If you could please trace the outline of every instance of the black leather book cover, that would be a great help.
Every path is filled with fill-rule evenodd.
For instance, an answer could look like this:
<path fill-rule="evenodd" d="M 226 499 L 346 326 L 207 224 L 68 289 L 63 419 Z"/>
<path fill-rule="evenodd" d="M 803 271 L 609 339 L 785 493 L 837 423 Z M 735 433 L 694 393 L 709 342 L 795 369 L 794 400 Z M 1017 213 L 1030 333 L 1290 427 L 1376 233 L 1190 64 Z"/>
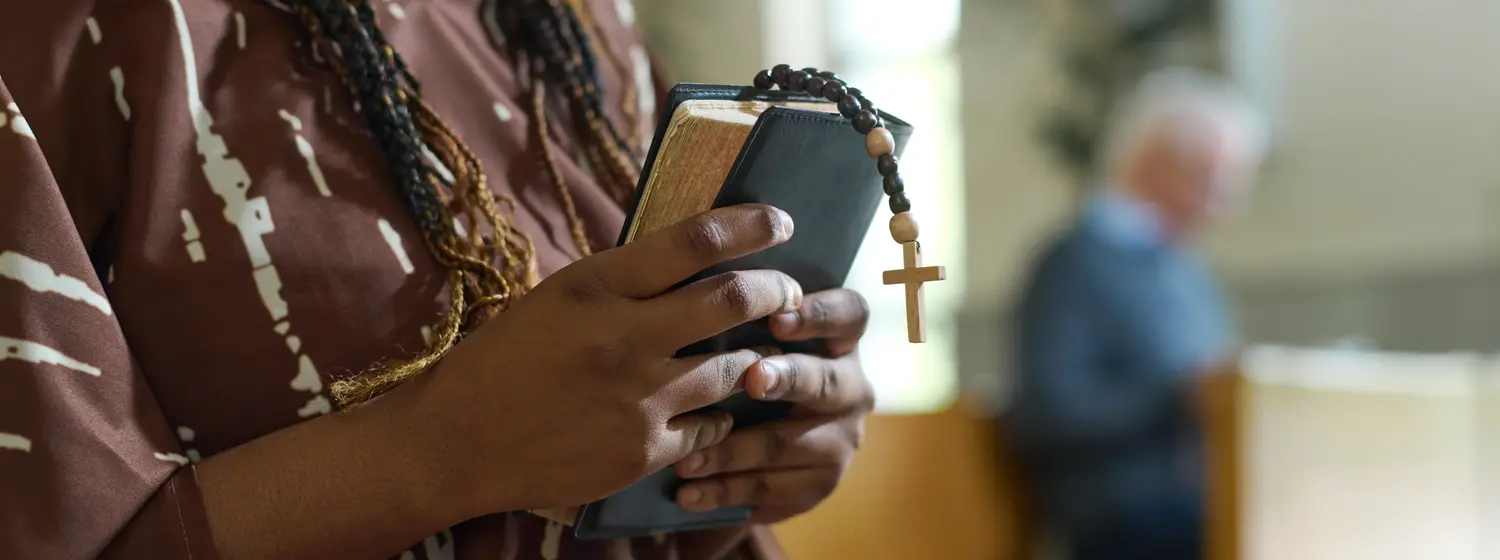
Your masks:
<path fill-rule="evenodd" d="M 841 115 L 774 106 L 760 115 L 715 202 L 715 207 L 761 202 L 785 210 L 794 220 L 794 236 L 782 245 L 701 272 L 688 283 L 731 270 L 772 269 L 783 271 L 799 282 L 806 294 L 842 286 L 858 251 L 885 196 L 874 161 L 867 155 L 864 139 Z M 691 513 L 677 506 L 674 494 L 682 482 L 669 467 L 648 477 L 615 495 L 583 507 L 575 524 L 575 536 L 582 539 L 635 537 L 740 524 L 749 520 L 749 508 L 732 508 L 702 513 Z M 683 101 L 699 99 L 785 101 L 812 99 L 788 92 L 768 92 L 747 88 L 685 84 L 671 90 L 619 242 L 624 242 L 671 115 Z M 821 344 L 777 344 L 762 321 L 747 324 L 683 349 L 678 355 L 692 355 L 758 346 L 779 346 L 787 352 L 820 352 Z M 781 403 L 765 403 L 740 394 L 714 407 L 732 412 L 737 429 L 784 416 L 790 407 Z M 881 117 L 896 139 L 898 156 L 912 133 L 911 126 L 883 112 Z"/>

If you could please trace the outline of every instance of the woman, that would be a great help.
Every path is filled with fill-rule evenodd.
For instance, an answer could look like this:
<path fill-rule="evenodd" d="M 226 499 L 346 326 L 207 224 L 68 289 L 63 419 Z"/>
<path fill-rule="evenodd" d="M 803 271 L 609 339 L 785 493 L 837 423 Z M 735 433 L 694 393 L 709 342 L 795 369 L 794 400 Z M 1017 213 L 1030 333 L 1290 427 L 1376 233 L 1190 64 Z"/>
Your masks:
<path fill-rule="evenodd" d="M 623 248 L 610 250 L 650 124 L 656 91 L 627 0 L 377 0 L 135 0 L 126 2 L 54 1 L 10 5 L 0 22 L 0 275 L 0 558 L 712 558 L 776 553 L 763 529 L 739 528 L 616 542 L 573 542 L 563 526 L 523 512 L 587 504 L 669 465 L 690 480 L 676 497 L 688 509 L 754 505 L 756 523 L 771 523 L 806 511 L 831 492 L 856 448 L 872 398 L 854 353 L 867 317 L 861 298 L 849 291 L 806 294 L 779 272 L 726 275 L 672 290 L 695 270 L 783 242 L 794 228 L 783 212 L 759 206 L 719 209 Z M 674 349 L 746 321 L 768 316 L 781 339 L 828 338 L 830 356 L 764 356 L 748 351 L 673 360 Z M 742 388 L 757 398 L 798 403 L 793 420 L 732 432 L 727 418 L 690 412 Z"/>

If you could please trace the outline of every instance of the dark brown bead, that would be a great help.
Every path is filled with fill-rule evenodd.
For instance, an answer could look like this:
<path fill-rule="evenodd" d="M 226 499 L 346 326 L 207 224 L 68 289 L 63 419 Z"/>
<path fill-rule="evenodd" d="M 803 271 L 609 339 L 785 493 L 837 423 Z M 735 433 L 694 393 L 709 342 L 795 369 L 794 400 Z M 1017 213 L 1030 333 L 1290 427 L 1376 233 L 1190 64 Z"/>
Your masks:
<path fill-rule="evenodd" d="M 824 98 L 833 102 L 839 102 L 845 95 L 845 87 L 843 84 L 836 82 L 827 82 L 824 88 Z"/>
<path fill-rule="evenodd" d="M 893 196 L 904 192 L 904 181 L 899 174 L 892 174 L 884 177 L 883 182 L 884 192 L 888 195 Z"/>
<path fill-rule="evenodd" d="M 880 157 L 877 162 L 877 167 L 881 175 L 887 177 L 897 174 L 899 171 L 898 157 L 893 154 L 887 154 Z"/>
<path fill-rule="evenodd" d="M 911 211 L 911 203 L 903 191 L 898 193 L 890 195 L 889 202 L 889 207 L 893 214 L 898 214 Z"/>
<path fill-rule="evenodd" d="M 807 93 L 815 97 L 822 97 L 825 91 L 826 81 L 825 79 L 817 76 L 812 76 L 807 80 L 806 87 Z"/>
<path fill-rule="evenodd" d="M 868 111 L 861 110 L 853 119 L 853 125 L 855 130 L 862 135 L 870 133 L 875 127 L 875 116 Z"/>
<path fill-rule="evenodd" d="M 830 71 L 822 71 L 817 73 L 818 76 L 824 78 L 826 81 L 831 82 L 838 81 L 838 76 L 834 72 Z"/>
<path fill-rule="evenodd" d="M 758 89 L 771 89 L 775 84 L 771 76 L 770 72 L 766 70 L 761 70 L 755 77 L 753 82 L 755 87 Z"/>
<path fill-rule="evenodd" d="M 787 82 L 791 69 L 789 65 L 785 64 L 779 64 L 772 68 L 771 72 L 772 82 L 783 88 L 787 87 Z"/>
<path fill-rule="evenodd" d="M 862 92 L 859 88 L 855 87 L 848 87 L 846 93 L 847 95 L 858 98 L 863 96 Z"/>
<path fill-rule="evenodd" d="M 818 69 L 811 67 L 806 67 L 800 70 L 806 73 L 811 77 L 818 75 L 819 71 Z"/>
<path fill-rule="evenodd" d="M 840 114 L 849 119 L 853 119 L 859 114 L 860 110 L 859 104 L 857 98 L 846 95 L 838 101 L 838 107 Z"/>
<path fill-rule="evenodd" d="M 862 96 L 859 96 L 860 105 L 863 110 L 868 110 L 872 112 L 876 112 L 873 102 Z"/>
<path fill-rule="evenodd" d="M 808 73 L 801 71 L 791 72 L 788 78 L 787 90 L 797 92 L 801 92 L 805 91 L 807 81 L 809 77 Z"/>

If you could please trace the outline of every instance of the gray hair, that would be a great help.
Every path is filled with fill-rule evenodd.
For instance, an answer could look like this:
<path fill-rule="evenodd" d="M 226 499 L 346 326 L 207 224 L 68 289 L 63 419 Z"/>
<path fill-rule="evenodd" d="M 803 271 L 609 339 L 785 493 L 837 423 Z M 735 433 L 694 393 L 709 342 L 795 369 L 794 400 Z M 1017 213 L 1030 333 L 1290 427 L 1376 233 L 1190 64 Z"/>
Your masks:
<path fill-rule="evenodd" d="M 1100 172 L 1107 177 L 1117 172 L 1119 167 L 1134 158 L 1145 145 L 1149 136 L 1159 133 L 1175 124 L 1209 122 L 1221 132 L 1225 132 L 1243 153 L 1258 160 L 1269 150 L 1269 136 L 1267 124 L 1261 112 L 1235 88 L 1226 82 L 1210 75 L 1187 69 L 1172 69 L 1155 73 L 1144 79 L 1133 93 L 1115 107 L 1113 117 L 1104 139 Z M 1172 141 L 1188 143 L 1195 139 L 1179 136 Z M 1180 131 L 1188 127 L 1175 127 Z"/>

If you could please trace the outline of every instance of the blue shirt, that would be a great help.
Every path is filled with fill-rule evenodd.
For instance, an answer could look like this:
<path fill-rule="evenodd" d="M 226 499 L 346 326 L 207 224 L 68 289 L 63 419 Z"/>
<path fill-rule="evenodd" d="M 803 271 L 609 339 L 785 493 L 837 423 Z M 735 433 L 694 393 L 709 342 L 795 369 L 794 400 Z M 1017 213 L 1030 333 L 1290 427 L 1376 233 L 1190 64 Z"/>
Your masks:
<path fill-rule="evenodd" d="M 1198 449 L 1197 429 L 1186 409 L 1185 387 L 1202 366 L 1228 349 L 1230 331 L 1218 290 L 1195 253 L 1165 237 L 1150 206 L 1111 192 L 1091 199 L 1076 223 L 1045 249 L 1024 290 L 1016 325 L 1017 393 L 1008 420 L 1013 442 L 1031 468 L 1041 505 L 1053 523 L 1077 529 L 1109 523 L 1164 500 L 1198 492 L 1200 481 L 1194 465 Z"/>

